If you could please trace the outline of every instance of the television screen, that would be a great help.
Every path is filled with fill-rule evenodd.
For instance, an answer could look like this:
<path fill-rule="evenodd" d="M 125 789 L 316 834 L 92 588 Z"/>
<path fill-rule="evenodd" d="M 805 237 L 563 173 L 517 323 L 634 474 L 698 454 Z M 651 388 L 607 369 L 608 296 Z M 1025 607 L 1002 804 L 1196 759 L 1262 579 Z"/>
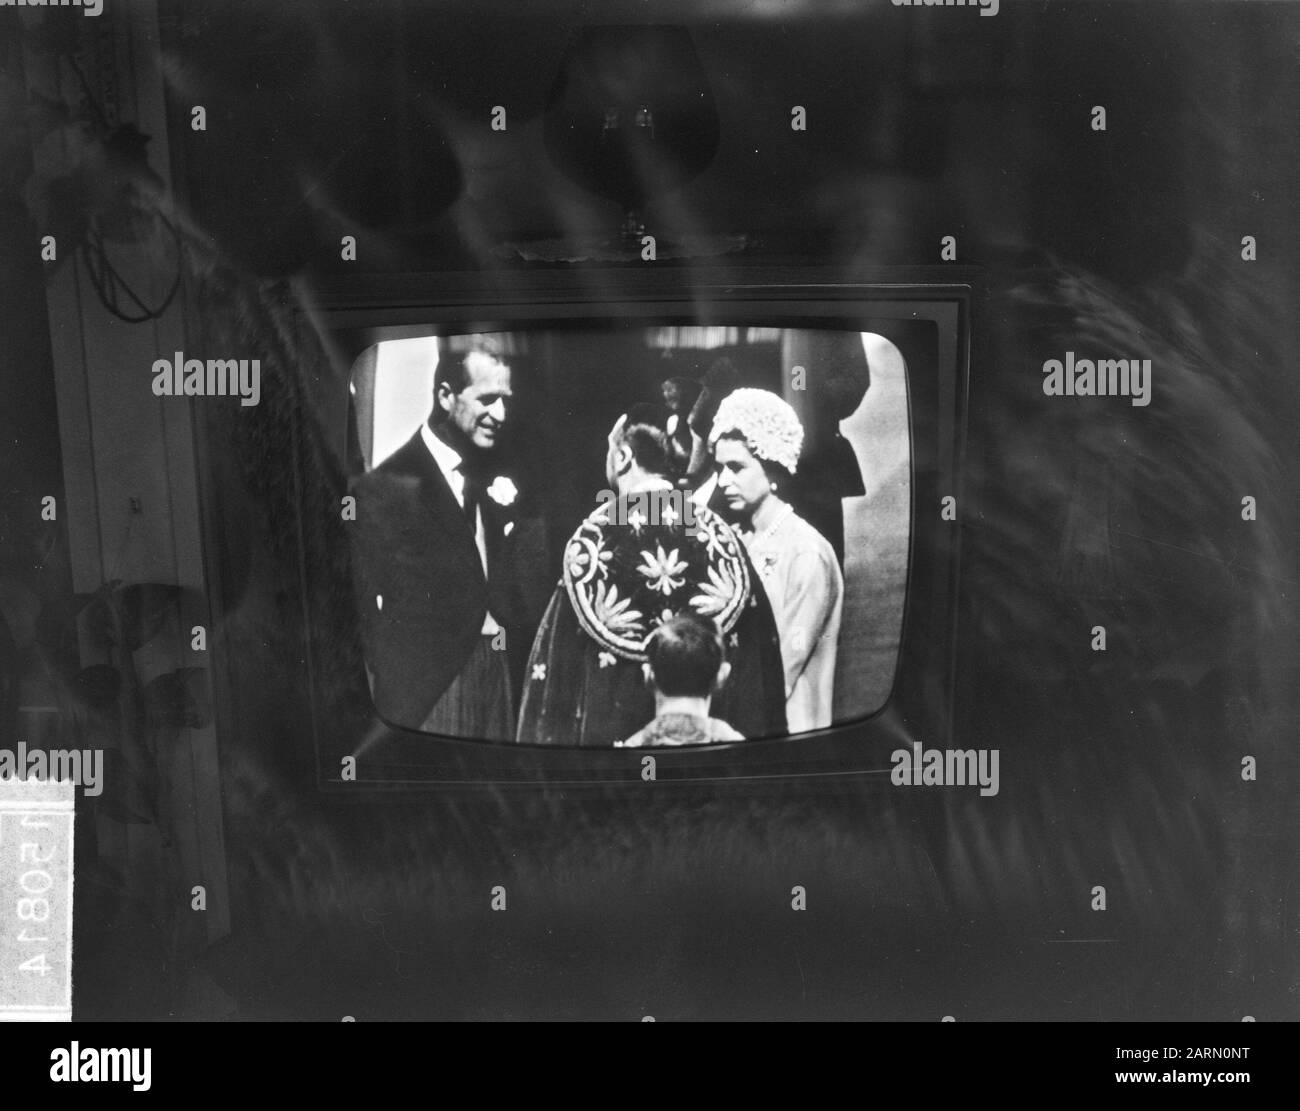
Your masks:
<path fill-rule="evenodd" d="M 898 348 L 879 335 L 822 327 L 627 326 L 428 336 L 383 341 L 366 349 L 353 366 L 356 521 L 353 574 L 370 688 L 379 715 L 398 726 L 457 737 L 529 744 L 596 746 L 730 742 L 806 732 L 867 716 L 882 707 L 894 679 L 906 588 L 911 461 L 906 368 Z"/>
<path fill-rule="evenodd" d="M 338 386 L 318 429 L 340 466 L 341 518 L 319 542 L 303 508 L 303 588 L 348 615 L 343 622 L 314 617 L 314 717 L 322 786 L 574 781 L 626 778 L 632 765 L 622 749 L 655 749 L 683 777 L 887 773 L 900 730 L 937 739 L 948 729 L 956 500 L 964 413 L 967 291 L 956 285 L 784 285 L 779 281 L 691 282 L 692 297 L 623 273 L 492 291 L 379 289 L 337 298 L 316 290 L 313 312 L 330 343 Z"/>

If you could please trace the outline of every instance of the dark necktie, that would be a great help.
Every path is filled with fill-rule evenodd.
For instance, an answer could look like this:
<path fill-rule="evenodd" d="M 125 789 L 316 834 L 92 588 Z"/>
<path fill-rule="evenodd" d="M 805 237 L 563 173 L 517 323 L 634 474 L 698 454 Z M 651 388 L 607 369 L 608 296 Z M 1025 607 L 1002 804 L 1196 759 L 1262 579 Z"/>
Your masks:
<path fill-rule="evenodd" d="M 474 473 L 461 465 L 460 469 L 464 480 L 463 493 L 463 509 L 472 532 L 476 535 L 478 511 L 483 492 L 482 483 Z"/>

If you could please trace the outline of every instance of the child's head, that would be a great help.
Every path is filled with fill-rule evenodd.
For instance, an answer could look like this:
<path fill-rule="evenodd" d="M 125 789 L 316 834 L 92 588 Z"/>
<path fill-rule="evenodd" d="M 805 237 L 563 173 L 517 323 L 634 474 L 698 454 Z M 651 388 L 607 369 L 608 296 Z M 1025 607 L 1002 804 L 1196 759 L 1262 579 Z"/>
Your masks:
<path fill-rule="evenodd" d="M 647 646 L 647 675 L 658 693 L 665 697 L 708 698 L 726 679 L 730 666 L 726 661 L 722 636 L 716 623 L 687 609 L 662 624 L 651 637 Z"/>

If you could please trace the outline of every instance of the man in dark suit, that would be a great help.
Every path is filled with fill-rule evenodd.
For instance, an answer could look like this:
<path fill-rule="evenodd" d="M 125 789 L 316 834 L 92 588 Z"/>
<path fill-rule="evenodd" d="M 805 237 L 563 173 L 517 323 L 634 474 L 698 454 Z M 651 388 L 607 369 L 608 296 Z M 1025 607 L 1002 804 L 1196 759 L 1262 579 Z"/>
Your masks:
<path fill-rule="evenodd" d="M 512 401 L 511 373 L 500 337 L 472 336 L 453 351 L 441 343 L 431 416 L 403 447 L 355 483 L 357 520 L 352 530 L 355 587 L 372 696 L 381 715 L 392 724 L 449 735 L 488 739 L 513 739 L 515 726 L 514 685 L 508 660 L 512 619 L 516 618 L 518 577 L 510 573 L 509 535 L 513 530 L 514 483 L 494 470 L 493 463 Z"/>

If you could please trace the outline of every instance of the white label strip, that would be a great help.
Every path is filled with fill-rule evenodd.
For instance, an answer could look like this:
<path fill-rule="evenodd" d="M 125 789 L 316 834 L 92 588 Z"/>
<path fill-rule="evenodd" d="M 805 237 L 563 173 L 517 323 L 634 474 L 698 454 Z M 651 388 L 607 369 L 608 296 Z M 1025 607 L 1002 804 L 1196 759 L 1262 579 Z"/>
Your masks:
<path fill-rule="evenodd" d="M 0 1021 L 71 1021 L 74 785 L 70 782 L 45 782 L 0 777 Z"/>

